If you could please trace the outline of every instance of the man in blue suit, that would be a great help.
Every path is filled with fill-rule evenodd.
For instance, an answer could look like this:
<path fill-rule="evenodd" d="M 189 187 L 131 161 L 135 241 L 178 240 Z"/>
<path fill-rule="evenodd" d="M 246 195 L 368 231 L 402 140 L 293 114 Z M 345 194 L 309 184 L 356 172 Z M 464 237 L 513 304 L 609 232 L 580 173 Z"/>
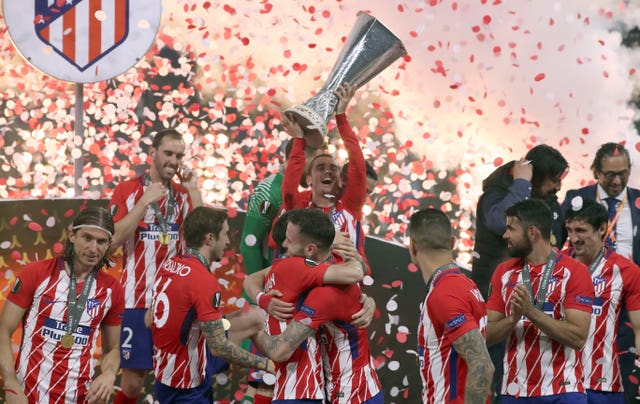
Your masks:
<path fill-rule="evenodd" d="M 637 230 L 640 222 L 640 190 L 627 186 L 631 168 L 629 152 L 624 146 L 616 143 L 605 143 L 598 149 L 591 167 L 597 183 L 586 187 L 567 191 L 566 196 L 561 208 L 564 217 L 566 212 L 574 206 L 578 207 L 582 205 L 580 198 L 597 200 L 609 211 L 609 223 L 606 234 L 605 243 L 619 254 L 631 260 L 636 264 L 640 264 L 640 235 Z M 617 343 L 620 354 L 620 362 L 626 402 L 634 402 L 638 386 L 628 378 L 634 368 L 634 361 L 637 357 L 636 353 L 629 352 L 629 348 L 635 346 L 634 339 L 634 334 L 627 324 L 628 318 L 625 310 L 619 324 L 618 339 Z M 566 228 L 563 232 L 562 244 L 566 238 Z"/>

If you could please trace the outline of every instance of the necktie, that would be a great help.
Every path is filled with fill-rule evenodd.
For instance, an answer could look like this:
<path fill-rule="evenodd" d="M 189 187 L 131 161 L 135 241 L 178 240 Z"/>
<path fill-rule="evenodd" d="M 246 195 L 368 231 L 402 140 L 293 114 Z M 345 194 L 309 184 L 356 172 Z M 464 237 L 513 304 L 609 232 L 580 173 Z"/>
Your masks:
<path fill-rule="evenodd" d="M 609 224 L 613 221 L 616 215 L 617 211 L 617 206 L 620 200 L 610 197 L 603 199 L 606 201 L 609 220 Z M 606 246 L 614 251 L 615 249 L 616 231 L 617 223 L 613 228 L 611 232 L 607 237 L 605 241 Z"/>

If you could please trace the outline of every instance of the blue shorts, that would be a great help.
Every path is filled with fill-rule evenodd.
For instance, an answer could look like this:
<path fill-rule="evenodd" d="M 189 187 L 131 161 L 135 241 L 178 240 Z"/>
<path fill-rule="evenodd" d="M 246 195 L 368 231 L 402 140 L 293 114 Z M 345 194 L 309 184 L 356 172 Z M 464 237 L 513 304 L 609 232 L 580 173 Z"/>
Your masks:
<path fill-rule="evenodd" d="M 120 367 L 127 369 L 136 369 L 149 370 L 153 369 L 153 346 L 151 330 L 144 325 L 144 317 L 147 309 L 125 309 L 122 321 L 120 343 L 120 352 L 121 360 Z"/>
<path fill-rule="evenodd" d="M 519 404 L 523 403 L 536 404 L 587 404 L 587 395 L 582 393 L 572 392 L 561 394 L 544 396 L 530 397 L 517 397 L 502 395 L 501 398 L 501 404 Z"/>
<path fill-rule="evenodd" d="M 211 378 L 205 378 L 206 382 L 197 387 L 187 389 L 183 389 L 170 387 L 157 381 L 154 383 L 154 392 L 156 400 L 161 404 L 177 404 L 181 403 L 188 404 L 192 403 L 201 404 L 209 404 L 213 403 L 213 391 Z"/>
<path fill-rule="evenodd" d="M 207 363 L 205 371 L 205 375 L 202 385 L 188 389 L 173 388 L 157 381 L 154 383 L 154 392 L 157 400 L 160 404 L 197 403 L 195 404 L 204 403 L 208 404 L 213 403 L 213 386 L 212 377 L 216 374 L 229 369 L 229 362 L 214 356 L 210 352 L 207 347 Z"/>
<path fill-rule="evenodd" d="M 625 396 L 623 392 L 609 392 L 593 390 L 587 389 L 587 400 L 588 404 L 625 404 Z"/>
<path fill-rule="evenodd" d="M 384 404 L 384 396 L 381 390 L 380 392 L 368 400 L 367 400 L 361 404 Z"/>

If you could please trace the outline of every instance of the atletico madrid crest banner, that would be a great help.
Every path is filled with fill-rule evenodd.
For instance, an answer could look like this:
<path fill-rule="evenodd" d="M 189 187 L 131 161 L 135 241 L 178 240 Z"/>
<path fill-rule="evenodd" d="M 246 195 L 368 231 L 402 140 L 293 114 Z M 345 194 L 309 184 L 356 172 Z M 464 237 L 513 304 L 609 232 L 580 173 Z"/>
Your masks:
<path fill-rule="evenodd" d="M 161 0 L 3 0 L 3 11 L 10 37 L 24 58 L 35 67 L 47 74 L 62 80 L 85 83 L 106 80 L 124 72 L 134 65 L 142 58 L 153 42 L 160 22 L 162 7 Z"/>
<path fill-rule="evenodd" d="M 35 0 L 35 8 L 34 25 L 38 38 L 79 70 L 84 71 L 125 41 L 129 30 L 129 0 Z"/>

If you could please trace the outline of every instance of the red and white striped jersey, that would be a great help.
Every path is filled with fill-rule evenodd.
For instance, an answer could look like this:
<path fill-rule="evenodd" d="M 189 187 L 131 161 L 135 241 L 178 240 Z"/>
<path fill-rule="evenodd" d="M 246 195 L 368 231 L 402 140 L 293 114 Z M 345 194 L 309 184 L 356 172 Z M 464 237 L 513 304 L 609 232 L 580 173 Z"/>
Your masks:
<path fill-rule="evenodd" d="M 273 400 L 315 399 L 320 400 L 324 398 L 321 356 L 317 340 L 314 335 L 307 339 L 292 355 L 288 361 L 276 364 L 276 380 L 274 391 Z M 275 261 L 265 279 L 264 289 L 265 293 L 273 289 L 280 291 L 283 295 L 279 298 L 286 302 L 295 303 L 297 307 L 303 302 L 307 291 L 313 287 L 322 285 L 324 275 L 328 266 L 335 262 L 331 262 L 314 265 L 303 257 L 291 257 Z M 269 335 L 279 335 L 285 330 L 288 322 L 281 322 L 267 314 L 267 331 Z"/>
<path fill-rule="evenodd" d="M 170 240 L 168 245 L 164 245 L 159 242 L 159 237 L 162 232 L 153 208 L 149 206 L 133 234 L 123 243 L 123 266 L 121 279 L 125 292 L 125 305 L 127 309 L 140 308 L 149 308 L 151 301 L 151 290 L 153 286 L 157 269 L 162 265 L 164 261 L 183 252 L 180 234 L 180 228 L 186 216 L 192 208 L 192 203 L 187 190 L 182 185 L 172 182 L 173 193 L 175 202 L 173 211 L 167 218 Z M 119 184 L 115 187 L 109 207 L 115 223 L 124 218 L 134 207 L 146 189 L 145 176 L 141 176 Z M 164 196 L 158 203 L 163 216 L 167 217 L 166 213 L 168 198 Z"/>
<path fill-rule="evenodd" d="M 222 317 L 219 308 L 221 300 L 221 289 L 215 276 L 196 258 L 190 255 L 185 255 L 167 260 L 159 270 L 153 291 L 153 312 L 152 333 L 154 349 L 154 371 L 156 379 L 167 386 L 186 389 L 197 387 L 203 383 L 207 358 L 206 353 L 206 341 L 201 329 L 201 322 L 218 320 Z"/>
<path fill-rule="evenodd" d="M 321 342 L 322 356 L 326 387 L 329 402 L 333 404 L 360 404 L 370 399 L 381 391 L 380 385 L 370 353 L 367 331 L 351 325 L 352 315 L 361 309 L 362 305 L 360 301 L 361 291 L 358 285 L 349 286 L 325 286 L 312 289 L 294 316 L 294 320 L 314 329 L 320 329 L 319 337 Z"/>
<path fill-rule="evenodd" d="M 580 352 L 550 338 L 524 316 L 508 336 L 506 342 L 502 394 L 517 397 L 531 397 L 553 395 L 574 392 L 584 393 L 583 374 Z M 552 318 L 559 320 L 564 319 L 568 309 L 578 310 L 591 313 L 594 293 L 592 282 L 587 267 L 563 253 L 558 253 L 555 266 L 550 278 L 544 303 L 541 310 Z M 510 316 L 510 301 L 515 285 L 523 283 L 522 272 L 525 259 L 513 258 L 499 264 L 492 276 L 491 291 L 486 308 Z M 537 296 L 545 263 L 530 267 L 530 273 L 533 295 Z"/>
<path fill-rule="evenodd" d="M 67 403 L 86 402 L 86 396 L 94 375 L 95 361 L 92 357 L 92 353 L 95 349 L 101 325 L 120 326 L 124 309 L 123 289 L 117 280 L 102 271 L 97 272 L 78 325 L 73 333 L 75 344 L 69 349 L 60 346 L 60 340 L 67 331 L 67 306 L 70 278 L 64 270 L 64 261 L 60 257 L 27 264 L 20 272 L 13 289 L 6 299 L 27 310 L 22 324 L 23 332 L 21 346 L 16 363 L 17 377 L 22 384 L 29 402 L 48 403 Z M 82 291 L 83 282 L 77 284 L 78 294 Z"/>
<path fill-rule="evenodd" d="M 366 169 L 364 156 L 356 135 L 350 126 L 345 114 L 338 114 L 336 118 L 338 129 L 349 158 L 349 165 L 347 170 L 348 184 L 344 193 L 334 206 L 323 208 L 319 208 L 312 203 L 312 194 L 310 190 L 298 191 L 300 179 L 304 173 L 306 160 L 305 151 L 306 142 L 299 138 L 294 139 L 290 158 L 286 168 L 282 184 L 283 204 L 283 210 L 289 210 L 303 208 L 317 208 L 322 210 L 329 215 L 337 231 L 348 234 L 349 239 L 353 241 L 361 256 L 365 258 L 364 249 L 364 236 L 361 225 L 363 214 L 362 210 L 367 197 L 366 188 Z M 270 247 L 275 248 L 275 242 Z"/>
<path fill-rule="evenodd" d="M 582 363 L 585 377 L 584 384 L 586 389 L 614 392 L 621 392 L 623 389 L 621 380 L 616 341 L 618 328 L 618 320 L 623 303 L 628 311 L 640 310 L 640 268 L 632 262 L 613 251 L 607 251 L 603 259 L 591 275 L 595 291 L 595 295 L 588 339 L 582 349 Z"/>
<path fill-rule="evenodd" d="M 454 267 L 439 273 L 432 281 L 432 286 L 422 305 L 418 333 L 418 348 L 420 372 L 423 385 L 422 398 L 424 403 L 463 403 L 465 396 L 465 384 L 468 370 L 466 362 L 458 355 L 452 345 L 459 337 L 474 329 L 479 329 L 484 336 L 487 317 L 485 303 L 480 292 L 475 284 L 458 269 Z"/>

